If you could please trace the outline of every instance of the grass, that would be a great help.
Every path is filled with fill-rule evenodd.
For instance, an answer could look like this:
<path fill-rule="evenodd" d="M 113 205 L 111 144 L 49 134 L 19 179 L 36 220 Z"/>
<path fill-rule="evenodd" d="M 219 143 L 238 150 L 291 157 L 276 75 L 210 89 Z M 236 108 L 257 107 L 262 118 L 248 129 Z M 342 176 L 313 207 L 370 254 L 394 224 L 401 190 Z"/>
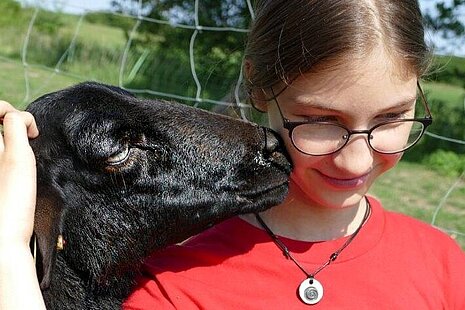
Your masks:
<path fill-rule="evenodd" d="M 29 83 L 29 97 L 27 97 L 27 90 L 25 80 L 25 70 L 21 63 L 16 61 L 10 61 L 0 58 L 0 85 L 2 86 L 0 89 L 0 98 L 9 102 L 20 109 L 24 109 L 29 102 L 46 93 L 54 91 L 80 82 L 80 80 L 75 78 L 62 75 L 55 74 L 49 70 L 33 67 L 29 67 L 27 70 L 27 75 Z"/>
<path fill-rule="evenodd" d="M 444 83 L 432 82 L 428 82 L 424 84 L 424 90 L 430 102 L 434 104 L 435 101 L 446 102 L 454 106 L 459 106 L 463 107 L 465 100 L 465 88 L 458 86 Z"/>
<path fill-rule="evenodd" d="M 87 45 L 105 45 L 107 48 L 120 49 L 124 48 L 127 39 L 123 31 L 123 30 L 112 27 L 99 24 L 92 24 L 88 22 L 84 21 L 81 26 L 79 33 L 79 39 L 85 41 Z M 71 30 L 74 32 L 74 28 Z M 70 31 L 71 29 L 67 30 Z"/>
<path fill-rule="evenodd" d="M 118 84 L 120 59 L 127 40 L 124 32 L 120 29 L 99 24 L 90 23 L 85 20 L 81 23 L 77 40 L 77 49 L 73 50 L 74 53 L 87 53 L 84 57 L 89 60 L 85 61 L 69 56 L 59 69 L 63 72 L 57 73 L 52 70 L 56 62 L 44 68 L 34 59 L 38 57 L 46 58 L 56 56 L 49 51 L 58 48 L 53 45 L 60 41 L 60 48 L 69 46 L 79 21 L 77 16 L 70 15 L 65 18 L 58 16 L 63 24 L 52 37 L 48 37 L 33 28 L 30 39 L 30 45 L 26 58 L 28 65 L 26 74 L 25 69 L 20 60 L 20 53 L 25 37 L 27 23 L 23 22 L 19 27 L 5 27 L 0 38 L 1 47 L 0 52 L 0 99 L 9 101 L 21 110 L 34 99 L 46 93 L 60 89 L 85 80 L 98 80 L 113 84 Z M 36 24 L 40 23 L 42 17 L 39 13 Z M 26 75 L 29 88 L 26 87 Z M 102 50 L 102 54 L 96 53 Z"/>
<path fill-rule="evenodd" d="M 449 84 L 465 87 L 465 57 L 441 56 L 435 56 L 434 63 L 431 69 L 431 73 L 428 77 L 432 80 L 440 80 L 445 81 Z"/>
<path fill-rule="evenodd" d="M 38 65 L 46 66 L 52 69 L 60 62 L 59 69 L 76 76 L 82 76 L 89 80 L 99 80 L 114 84 L 118 82 L 120 65 L 127 38 L 123 30 L 115 27 L 91 23 L 83 19 L 81 24 L 78 16 L 60 14 L 42 11 L 38 14 L 27 41 L 26 40 L 27 27 L 32 17 L 33 10 L 21 10 L 22 14 L 18 15 L 18 21 L 8 23 L 4 21 L 0 38 L 0 63 L 7 59 L 19 61 L 24 56 L 27 63 L 33 68 Z M 17 70 L 18 74 L 11 71 L 11 65 L 2 64 L 2 70 L 4 66 L 8 71 L 0 72 L 1 84 L 0 96 L 4 96 L 8 92 L 6 99 L 17 102 L 25 90 L 21 90 L 19 94 L 12 94 L 11 89 L 3 84 L 10 84 L 7 80 L 12 79 L 17 81 L 24 77 L 23 70 Z M 32 69 L 31 77 L 38 76 L 40 80 L 49 75 L 43 69 Z M 59 86 L 69 85 L 69 80 L 75 81 L 80 79 L 64 77 L 64 81 L 46 80 L 52 84 L 56 81 Z M 30 42 L 25 55 L 21 55 L 24 42 Z M 76 30 L 79 30 L 74 45 L 72 40 L 75 35 Z M 70 48 L 64 59 L 60 59 L 68 48 Z M 18 85 L 24 85 L 24 81 L 19 81 Z M 129 67 L 133 60 L 129 57 Z M 50 90 L 46 86 L 44 90 Z M 35 94 L 41 94 L 40 90 Z"/>
<path fill-rule="evenodd" d="M 420 164 L 405 162 L 401 161 L 396 168 L 389 171 L 380 178 L 373 186 L 370 193 L 382 200 L 384 208 L 406 214 L 431 224 L 434 216 L 437 211 L 434 225 L 443 229 L 456 239 L 465 251 L 465 177 L 460 179 L 452 177 L 445 176 L 429 169 L 425 166 Z M 453 189 L 446 200 L 447 191 Z M 436 209 L 442 205 L 439 211 Z M 458 232 L 462 234 L 454 233 Z"/>

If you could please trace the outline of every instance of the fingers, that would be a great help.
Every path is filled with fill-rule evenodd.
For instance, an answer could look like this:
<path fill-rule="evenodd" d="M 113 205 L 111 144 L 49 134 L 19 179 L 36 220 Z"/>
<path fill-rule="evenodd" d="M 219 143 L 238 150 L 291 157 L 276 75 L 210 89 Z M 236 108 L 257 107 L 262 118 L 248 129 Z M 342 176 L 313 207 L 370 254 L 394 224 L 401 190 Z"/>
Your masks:
<path fill-rule="evenodd" d="M 3 136 L 3 131 L 1 130 L 2 128 L 0 127 L 0 154 L 3 153 L 4 149 Z"/>
<path fill-rule="evenodd" d="M 27 133 L 29 138 L 35 138 L 39 135 L 39 131 L 36 123 L 34 118 L 32 114 L 28 112 L 20 112 L 21 114 L 22 119 L 27 128 Z"/>
<path fill-rule="evenodd" d="M 4 116 L 9 112 L 17 111 L 12 105 L 5 101 L 0 100 L 0 124 L 4 123 L 3 122 Z"/>
<path fill-rule="evenodd" d="M 12 105 L 5 101 L 1 100 L 0 101 L 0 118 L 4 118 L 2 117 L 8 112 L 14 111 L 16 110 Z"/>
<path fill-rule="evenodd" d="M 21 112 L 9 112 L 4 116 L 3 123 L 4 128 L 3 147 L 5 152 L 20 152 L 29 148 L 29 145 L 27 137 L 27 126 Z"/>
<path fill-rule="evenodd" d="M 0 124 L 4 123 L 5 116 L 9 113 L 15 112 L 16 113 L 20 113 L 23 122 L 26 126 L 27 130 L 27 134 L 29 138 L 34 138 L 38 136 L 39 132 L 35 121 L 33 116 L 28 112 L 21 112 L 14 108 L 12 105 L 5 101 L 0 100 Z"/>
<path fill-rule="evenodd" d="M 7 104 L 3 102 L 0 105 L 2 113 L 4 134 L 0 136 L 1 149 L 0 155 L 0 244 L 7 245 L 12 245 L 16 243 L 23 245 L 27 244 L 32 232 L 36 192 L 36 170 L 34 153 L 29 145 L 28 134 L 28 127 L 34 131 L 35 123 L 31 114 L 13 109 Z"/>

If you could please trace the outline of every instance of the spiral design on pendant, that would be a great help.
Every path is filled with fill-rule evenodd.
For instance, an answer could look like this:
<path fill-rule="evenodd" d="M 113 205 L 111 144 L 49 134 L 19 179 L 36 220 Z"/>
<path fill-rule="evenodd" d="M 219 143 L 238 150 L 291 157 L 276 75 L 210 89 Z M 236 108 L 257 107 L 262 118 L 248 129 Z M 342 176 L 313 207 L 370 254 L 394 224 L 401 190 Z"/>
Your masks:
<path fill-rule="evenodd" d="M 319 281 L 313 278 L 306 278 L 300 285 L 298 291 L 300 299 L 306 304 L 312 305 L 317 303 L 322 299 L 323 295 L 323 287 Z"/>
<path fill-rule="evenodd" d="M 312 300 L 316 300 L 318 297 L 318 292 L 314 287 L 310 287 L 306 289 L 305 289 L 304 293 L 307 299 Z"/>

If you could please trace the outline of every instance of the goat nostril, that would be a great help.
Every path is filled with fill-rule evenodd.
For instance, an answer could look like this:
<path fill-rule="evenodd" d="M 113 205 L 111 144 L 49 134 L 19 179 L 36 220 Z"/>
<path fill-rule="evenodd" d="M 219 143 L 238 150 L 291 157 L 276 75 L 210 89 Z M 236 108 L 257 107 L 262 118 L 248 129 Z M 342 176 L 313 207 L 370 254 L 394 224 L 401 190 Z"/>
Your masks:
<path fill-rule="evenodd" d="M 272 153 L 274 152 L 280 148 L 280 143 L 276 133 L 275 133 L 271 130 L 267 128 L 265 128 L 265 150 L 270 153 Z"/>
<path fill-rule="evenodd" d="M 291 160 L 284 146 L 284 143 L 279 135 L 275 132 L 269 128 L 263 127 L 265 141 L 263 155 L 266 159 L 271 161 L 274 164 L 280 167 L 285 173 L 290 174 L 292 167 Z"/>

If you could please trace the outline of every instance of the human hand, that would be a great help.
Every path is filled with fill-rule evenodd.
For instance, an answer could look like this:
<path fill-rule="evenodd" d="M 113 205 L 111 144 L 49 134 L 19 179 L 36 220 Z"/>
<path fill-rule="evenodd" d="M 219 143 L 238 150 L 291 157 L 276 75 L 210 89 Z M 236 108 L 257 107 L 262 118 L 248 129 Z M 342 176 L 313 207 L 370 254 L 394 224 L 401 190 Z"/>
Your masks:
<path fill-rule="evenodd" d="M 0 100 L 0 125 L 3 124 L 3 134 L 0 134 L 0 309 L 45 309 L 44 303 L 37 278 L 33 259 L 29 247 L 29 241 L 32 234 L 35 207 L 36 187 L 36 171 L 34 154 L 28 142 L 28 138 L 35 138 L 39 133 L 33 117 L 30 113 L 18 111 L 6 102 Z"/>
<path fill-rule="evenodd" d="M 27 112 L 21 112 L 15 109 L 5 101 L 0 101 L 0 124 L 3 124 L 3 134 L 0 135 L 0 247 L 3 250 L 13 248 L 27 247 L 32 233 L 35 207 L 36 187 L 36 175 L 35 158 L 32 150 L 28 142 L 28 138 L 35 138 L 38 134 L 38 130 L 33 116 Z"/>

